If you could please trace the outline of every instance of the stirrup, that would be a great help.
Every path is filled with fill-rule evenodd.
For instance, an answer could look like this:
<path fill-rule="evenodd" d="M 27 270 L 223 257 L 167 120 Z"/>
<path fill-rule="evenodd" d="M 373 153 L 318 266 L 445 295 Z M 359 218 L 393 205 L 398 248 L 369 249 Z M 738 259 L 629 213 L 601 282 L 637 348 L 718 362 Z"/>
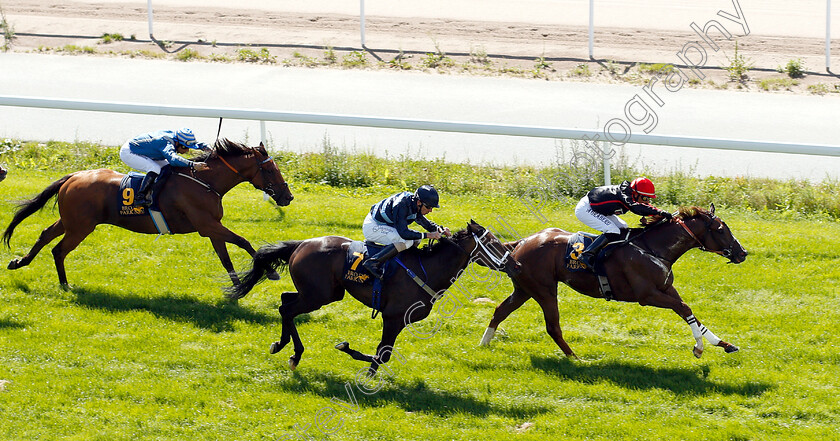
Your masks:
<path fill-rule="evenodd" d="M 362 265 L 376 278 L 381 279 L 384 277 L 384 269 L 381 268 L 381 264 L 377 260 L 371 259 L 367 259 L 369 260 L 364 261 Z"/>

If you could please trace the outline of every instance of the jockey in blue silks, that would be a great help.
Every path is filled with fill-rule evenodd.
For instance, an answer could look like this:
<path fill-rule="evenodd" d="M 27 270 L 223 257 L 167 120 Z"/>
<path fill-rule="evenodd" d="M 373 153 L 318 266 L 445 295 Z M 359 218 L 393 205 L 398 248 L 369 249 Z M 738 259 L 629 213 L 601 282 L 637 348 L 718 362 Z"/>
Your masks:
<path fill-rule="evenodd" d="M 450 229 L 439 226 L 425 217 L 435 208 L 439 208 L 439 196 L 437 190 L 429 185 L 423 185 L 417 189 L 415 193 L 405 192 L 396 194 L 372 206 L 363 223 L 363 233 L 366 241 L 386 245 L 380 252 L 366 260 L 362 265 L 376 277 L 381 279 L 385 271 L 381 266 L 384 262 L 406 249 L 419 243 L 423 238 L 439 239 L 443 236 L 451 236 Z M 429 232 L 423 233 L 409 229 L 408 226 L 414 221 Z"/>
<path fill-rule="evenodd" d="M 129 166 L 147 173 L 142 182 L 135 203 L 142 206 L 146 206 L 156 202 L 167 178 L 171 173 L 169 165 L 180 167 L 188 167 L 195 171 L 208 170 L 207 164 L 202 162 L 196 162 L 183 158 L 180 154 L 186 153 L 189 149 L 210 150 L 206 144 L 196 142 L 196 138 L 191 130 L 187 128 L 182 128 L 176 131 L 163 130 L 140 135 L 126 142 L 120 150 L 120 158 Z M 151 189 L 151 197 L 148 196 Z"/>

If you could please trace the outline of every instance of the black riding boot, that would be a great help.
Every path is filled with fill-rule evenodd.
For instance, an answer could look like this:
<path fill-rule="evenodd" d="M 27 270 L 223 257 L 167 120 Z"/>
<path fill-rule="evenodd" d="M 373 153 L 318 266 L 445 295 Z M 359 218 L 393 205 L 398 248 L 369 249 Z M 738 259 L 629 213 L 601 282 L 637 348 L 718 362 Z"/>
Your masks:
<path fill-rule="evenodd" d="M 368 258 L 362 265 L 377 278 L 381 279 L 384 275 L 384 270 L 382 266 L 387 260 L 397 255 L 399 252 L 393 244 L 389 244 L 375 255 Z"/>
<path fill-rule="evenodd" d="M 171 174 L 171 166 L 166 166 L 161 169 L 161 174 L 155 181 L 152 187 L 150 208 L 159 211 L 159 200 L 160 194 L 168 178 Z"/>
<path fill-rule="evenodd" d="M 144 177 L 142 181 L 136 198 L 135 199 L 135 205 L 140 206 L 148 206 L 151 202 L 149 195 L 150 190 L 153 184 L 158 176 L 158 174 L 154 172 L 148 172 Z"/>
<path fill-rule="evenodd" d="M 578 259 L 581 263 L 585 264 L 589 268 L 593 268 L 592 261 L 600 250 L 609 243 L 621 238 L 622 234 L 608 233 L 603 233 L 603 234 L 594 239 L 592 243 L 582 252 Z"/>

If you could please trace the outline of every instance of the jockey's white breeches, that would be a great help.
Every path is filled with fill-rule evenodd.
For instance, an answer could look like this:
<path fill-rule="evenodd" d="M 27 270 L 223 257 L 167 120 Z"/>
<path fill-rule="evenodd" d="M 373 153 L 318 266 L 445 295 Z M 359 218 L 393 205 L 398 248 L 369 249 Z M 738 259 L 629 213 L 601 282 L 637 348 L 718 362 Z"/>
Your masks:
<path fill-rule="evenodd" d="M 627 223 L 615 215 L 604 215 L 594 211 L 591 207 L 587 196 L 584 196 L 579 202 L 575 209 L 575 214 L 578 219 L 586 225 L 604 233 L 620 233 L 620 230 L 628 227 Z"/>
<path fill-rule="evenodd" d="M 162 167 L 167 165 L 169 162 L 164 159 L 158 160 L 154 160 L 145 156 L 139 155 L 132 152 L 127 141 L 121 148 L 119 153 L 121 160 L 130 167 L 145 172 L 153 172 L 160 174 Z"/>
<path fill-rule="evenodd" d="M 388 225 L 379 223 L 368 213 L 363 223 L 362 229 L 366 241 L 372 242 L 384 245 L 394 244 L 398 251 L 402 251 L 422 242 L 418 240 L 405 239 L 400 236 L 396 228 Z"/>

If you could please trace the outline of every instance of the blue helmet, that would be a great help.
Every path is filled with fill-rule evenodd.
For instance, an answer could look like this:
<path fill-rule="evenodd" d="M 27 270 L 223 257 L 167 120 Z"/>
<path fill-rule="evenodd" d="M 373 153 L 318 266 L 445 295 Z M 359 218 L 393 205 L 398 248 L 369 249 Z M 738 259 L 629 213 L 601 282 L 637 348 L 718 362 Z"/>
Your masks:
<path fill-rule="evenodd" d="M 179 143 L 187 147 L 191 147 L 196 144 L 196 140 L 195 136 L 192 131 L 188 128 L 180 128 L 176 133 L 176 138 Z"/>
<path fill-rule="evenodd" d="M 429 185 L 423 185 L 416 190 L 415 195 L 425 206 L 432 208 L 439 208 L 439 196 L 437 190 L 433 186 Z"/>

